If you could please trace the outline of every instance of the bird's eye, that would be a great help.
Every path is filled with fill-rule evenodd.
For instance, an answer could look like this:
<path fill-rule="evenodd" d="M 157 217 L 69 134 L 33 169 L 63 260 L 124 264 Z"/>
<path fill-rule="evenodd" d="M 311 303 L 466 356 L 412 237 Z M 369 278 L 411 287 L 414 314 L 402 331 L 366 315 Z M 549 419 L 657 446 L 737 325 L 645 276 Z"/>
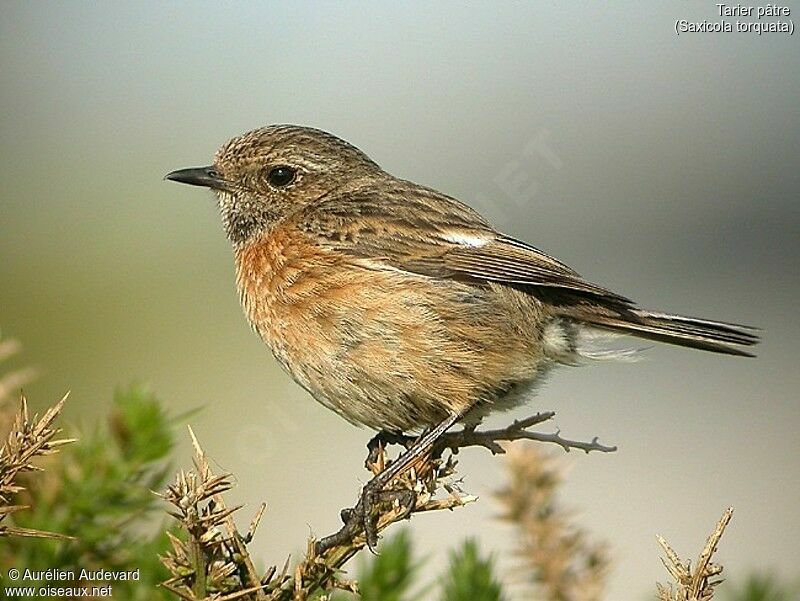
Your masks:
<path fill-rule="evenodd" d="M 268 182 L 273 186 L 280 187 L 286 186 L 294 181 L 296 176 L 296 172 L 293 168 L 286 166 L 279 166 L 271 169 L 268 174 L 267 177 Z"/>

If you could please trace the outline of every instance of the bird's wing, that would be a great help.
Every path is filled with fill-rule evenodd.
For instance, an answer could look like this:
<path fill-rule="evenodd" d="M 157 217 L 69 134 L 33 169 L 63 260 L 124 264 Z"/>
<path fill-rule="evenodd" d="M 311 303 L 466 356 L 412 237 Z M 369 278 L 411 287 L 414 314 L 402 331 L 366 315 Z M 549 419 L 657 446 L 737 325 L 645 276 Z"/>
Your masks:
<path fill-rule="evenodd" d="M 478 213 L 454 199 L 410 183 L 399 182 L 395 187 L 384 190 L 364 190 L 331 196 L 301 212 L 297 217 L 297 226 L 321 246 L 359 258 L 378 267 L 387 267 L 436 278 L 449 278 L 480 283 L 493 282 L 526 287 L 543 287 L 626 305 L 631 301 L 604 288 L 584 280 L 572 269 L 540 250 L 523 242 L 496 232 Z"/>

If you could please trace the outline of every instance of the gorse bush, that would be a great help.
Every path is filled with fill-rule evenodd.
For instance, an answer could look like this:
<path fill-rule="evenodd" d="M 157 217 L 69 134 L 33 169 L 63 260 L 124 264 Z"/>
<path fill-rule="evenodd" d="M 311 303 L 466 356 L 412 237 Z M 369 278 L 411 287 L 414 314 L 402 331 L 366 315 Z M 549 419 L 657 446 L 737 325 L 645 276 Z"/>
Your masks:
<path fill-rule="evenodd" d="M 58 455 L 43 458 L 39 463 L 43 471 L 24 474 L 21 479 L 26 490 L 20 492 L 15 503 L 29 508 L 14 513 L 11 518 L 17 527 L 61 534 L 73 540 L 13 537 L 0 540 L 0 570 L 4 575 L 12 566 L 40 576 L 23 582 L 25 586 L 48 587 L 80 586 L 80 571 L 106 570 L 131 573 L 138 579 L 113 582 L 114 597 L 136 601 L 173 598 L 156 585 L 168 576 L 158 557 L 169 548 L 164 526 L 163 507 L 152 491 L 162 488 L 171 469 L 168 460 L 173 444 L 172 426 L 154 396 L 144 388 L 136 386 L 116 392 L 109 422 L 88 432 L 69 431 L 78 441 L 62 448 Z M 75 580 L 59 580 L 55 574 L 47 574 L 55 569 L 74 572 Z"/>
<path fill-rule="evenodd" d="M 152 491 L 164 490 L 171 470 L 169 458 L 173 448 L 175 420 L 168 419 L 156 398 L 145 388 L 136 386 L 116 392 L 107 422 L 87 431 L 68 428 L 66 434 L 78 440 L 60 448 L 60 453 L 40 458 L 36 463 L 43 471 L 25 471 L 17 475 L 14 493 L 3 496 L 2 526 L 28 531 L 53 532 L 63 538 L 0 537 L 0 575 L 12 568 L 26 569 L 41 576 L 25 582 L 26 586 L 65 586 L 52 573 L 54 569 L 73 572 L 105 570 L 136 573 L 136 580 L 113 582 L 114 597 L 136 601 L 168 600 L 177 598 L 160 584 L 174 577 L 160 561 L 174 549 L 167 537 L 167 528 L 176 541 L 187 540 L 178 523 L 169 527 L 164 516 L 165 505 Z M 510 524 L 519 541 L 518 555 L 523 559 L 532 587 L 524 598 L 545 601 L 586 598 L 604 599 L 602 584 L 609 566 L 604 545 L 588 541 L 587 534 L 571 525 L 571 513 L 562 509 L 555 494 L 563 478 L 557 461 L 532 445 L 517 447 L 506 462 L 509 472 L 508 483 L 497 494 L 504 508 L 503 519 Z M 408 529 L 382 541 L 379 556 L 365 556 L 358 564 L 356 582 L 342 579 L 339 585 L 359 590 L 359 594 L 329 590 L 321 579 L 317 588 L 299 596 L 279 585 L 268 595 L 230 591 L 219 599 L 260 599 L 303 598 L 376 601 L 414 601 L 421 598 L 442 601 L 504 601 L 510 598 L 492 557 L 481 553 L 475 540 L 468 540 L 451 552 L 445 573 L 435 578 L 420 572 L 422 560 L 415 556 Z M 798 590 L 773 577 L 755 576 L 739 585 L 721 586 L 714 598 L 723 601 L 798 601 Z M 569 570 L 571 591 L 565 598 L 563 587 L 552 587 L 554 573 L 548 564 L 553 553 L 578 561 Z M 7 428 L 15 425 L 14 403 L 6 403 L 0 410 L 0 422 Z M 550 553 L 537 552 L 542 532 L 547 532 Z M 271 571 L 273 583 L 289 582 L 292 566 L 280 576 Z M 246 543 L 252 537 L 236 534 Z"/>
<path fill-rule="evenodd" d="M 445 572 L 437 576 L 422 572 L 423 560 L 416 556 L 408 529 L 382 540 L 378 555 L 362 554 L 354 580 L 317 554 L 312 540 L 303 559 L 290 566 L 261 570 L 248 552 L 263 506 L 246 534 L 240 533 L 222 496 L 232 487 L 231 474 L 216 475 L 195 439 L 195 471 L 181 472 L 173 479 L 171 461 L 177 420 L 168 418 L 157 399 L 144 387 L 134 386 L 116 392 L 108 418 L 86 430 L 67 426 L 62 433 L 56 423 L 64 399 L 38 417 L 10 396 L 10 388 L 31 379 L 31 369 L 0 376 L 0 517 L 0 598 L 5 598 L 9 569 L 28 570 L 23 585 L 36 589 L 111 584 L 114 598 L 135 601 L 154 601 L 172 599 L 215 601 L 337 600 L 390 601 L 508 601 L 510 591 L 490 554 L 482 553 L 476 540 L 467 540 L 452 550 Z M 517 540 L 516 554 L 527 577 L 516 580 L 515 592 L 526 586 L 523 598 L 544 601 L 602 601 L 611 564 L 608 547 L 575 525 L 574 514 L 563 507 L 557 495 L 565 475 L 559 461 L 533 443 L 514 443 L 506 457 L 507 483 L 495 494 L 502 507 L 502 517 Z M 662 538 L 666 566 L 676 582 L 659 588 L 659 599 L 684 601 L 799 601 L 800 589 L 771 576 L 753 576 L 737 584 L 716 586 L 721 569 L 710 560 L 733 513 L 728 511 L 693 566 L 681 559 Z M 452 457 L 429 468 L 427 484 L 453 477 L 456 464 Z M 420 493 L 431 510 L 454 507 L 464 503 L 436 500 L 424 486 Z M 19 345 L 0 340 L 0 361 L 17 351 Z M 346 547 L 337 561 L 342 565 L 364 547 Z M 128 573 L 129 579 L 110 582 L 97 572 Z M 36 596 L 40 599 L 76 598 L 75 594 L 57 593 Z M 449 483 L 447 490 L 458 501 L 458 488 Z M 422 467 L 410 483 L 419 487 Z M 75 575 L 66 581 L 58 575 L 67 572 Z M 91 572 L 83 581 L 81 571 Z"/>

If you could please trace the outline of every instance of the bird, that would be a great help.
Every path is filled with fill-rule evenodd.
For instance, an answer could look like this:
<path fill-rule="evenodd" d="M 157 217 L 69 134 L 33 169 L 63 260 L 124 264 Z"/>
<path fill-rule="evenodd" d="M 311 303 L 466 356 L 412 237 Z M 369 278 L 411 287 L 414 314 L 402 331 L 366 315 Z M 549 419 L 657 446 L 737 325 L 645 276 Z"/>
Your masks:
<path fill-rule="evenodd" d="M 469 205 L 433 189 L 391 175 L 355 146 L 323 130 L 295 125 L 269 125 L 232 138 L 217 151 L 212 165 L 169 172 L 167 180 L 209 188 L 216 194 L 224 230 L 233 248 L 238 293 L 247 319 L 283 368 L 315 399 L 350 422 L 379 432 L 426 432 L 428 444 L 454 423 L 476 424 L 491 412 L 510 409 L 528 401 L 556 365 L 575 365 L 601 357 L 624 358 L 626 352 L 598 352 L 587 342 L 597 333 L 619 334 L 729 355 L 753 356 L 749 349 L 760 340 L 752 327 L 643 309 L 627 297 L 586 279 L 555 257 L 526 242 L 500 232 Z"/>

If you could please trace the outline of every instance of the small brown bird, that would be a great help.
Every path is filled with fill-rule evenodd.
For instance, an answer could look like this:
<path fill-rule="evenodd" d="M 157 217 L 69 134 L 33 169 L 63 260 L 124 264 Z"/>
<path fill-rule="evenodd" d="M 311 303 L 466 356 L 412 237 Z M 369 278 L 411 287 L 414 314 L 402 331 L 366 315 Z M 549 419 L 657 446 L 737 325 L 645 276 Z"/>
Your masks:
<path fill-rule="evenodd" d="M 583 357 L 581 334 L 588 329 L 604 329 L 684 346 L 737 355 L 749 355 L 738 347 L 753 345 L 757 338 L 741 326 L 638 309 L 629 299 L 587 281 L 558 260 L 525 243 L 495 231 L 481 215 L 452 197 L 388 174 L 361 151 L 331 134 L 305 127 L 282 125 L 253 130 L 226 143 L 218 152 L 213 166 L 175 171 L 166 176 L 169 180 L 208 187 L 216 192 L 225 230 L 234 247 L 239 294 L 248 320 L 286 370 L 319 401 L 352 422 L 380 430 L 406 432 L 439 424 L 450 413 L 473 409 L 479 413 L 520 404 L 553 365 L 578 363 Z"/>
<path fill-rule="evenodd" d="M 460 419 L 474 424 L 489 411 L 509 408 L 525 401 L 550 368 L 558 364 L 571 365 L 596 356 L 584 346 L 584 335 L 600 329 L 720 353 L 750 356 L 743 348 L 757 343 L 757 337 L 745 326 L 643 310 L 625 297 L 581 278 L 575 271 L 539 249 L 496 231 L 481 215 L 452 197 L 388 174 L 360 150 L 331 134 L 305 127 L 281 125 L 257 129 L 229 141 L 217 153 L 213 166 L 173 171 L 166 179 L 212 188 L 217 196 L 225 230 L 234 248 L 239 293 L 248 320 L 287 372 L 316 399 L 351 422 L 379 430 L 403 432 L 433 428 L 430 439 Z"/>

